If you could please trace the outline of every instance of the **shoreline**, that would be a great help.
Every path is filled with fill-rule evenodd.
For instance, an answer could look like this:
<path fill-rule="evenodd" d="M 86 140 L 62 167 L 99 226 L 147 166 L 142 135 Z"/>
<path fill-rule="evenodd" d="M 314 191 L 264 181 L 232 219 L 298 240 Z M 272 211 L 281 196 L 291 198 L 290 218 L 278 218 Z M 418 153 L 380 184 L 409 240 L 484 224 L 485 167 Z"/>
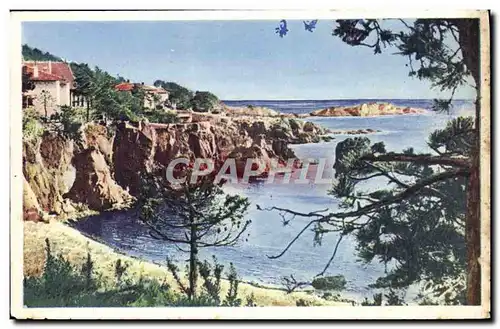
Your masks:
<path fill-rule="evenodd" d="M 89 251 L 96 264 L 96 269 L 102 276 L 103 280 L 110 282 L 114 279 L 113 274 L 113 267 L 116 260 L 120 259 L 129 265 L 126 276 L 133 280 L 137 280 L 142 276 L 166 282 L 171 286 L 174 291 L 179 292 L 179 289 L 172 275 L 165 266 L 150 262 L 131 255 L 127 255 L 79 231 L 60 221 L 53 220 L 48 223 L 27 221 L 23 222 L 24 228 L 24 276 L 37 276 L 41 274 L 46 256 L 44 246 L 45 237 L 49 239 L 54 252 L 61 255 L 74 265 L 82 265 Z M 335 306 L 350 305 L 349 303 L 328 301 L 306 291 L 297 291 L 289 294 L 277 287 L 269 287 L 245 281 L 240 279 L 239 292 L 239 297 L 244 298 L 253 294 L 258 306 L 296 306 L 296 302 L 301 299 L 305 300 L 315 306 Z M 225 294 L 229 287 L 229 282 L 223 278 L 222 283 L 221 295 Z"/>

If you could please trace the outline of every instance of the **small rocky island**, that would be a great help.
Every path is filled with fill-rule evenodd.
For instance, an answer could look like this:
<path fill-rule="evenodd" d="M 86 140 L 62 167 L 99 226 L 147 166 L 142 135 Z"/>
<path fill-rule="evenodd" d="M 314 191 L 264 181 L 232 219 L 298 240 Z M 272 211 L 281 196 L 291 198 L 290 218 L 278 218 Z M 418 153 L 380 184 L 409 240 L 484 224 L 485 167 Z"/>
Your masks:
<path fill-rule="evenodd" d="M 331 107 L 329 108 L 316 110 L 310 113 L 311 116 L 328 117 L 341 117 L 352 116 L 367 117 L 372 116 L 393 115 L 416 114 L 422 114 L 427 112 L 426 110 L 417 108 L 405 107 L 399 107 L 389 103 L 363 103 L 355 106 L 337 107 Z"/>

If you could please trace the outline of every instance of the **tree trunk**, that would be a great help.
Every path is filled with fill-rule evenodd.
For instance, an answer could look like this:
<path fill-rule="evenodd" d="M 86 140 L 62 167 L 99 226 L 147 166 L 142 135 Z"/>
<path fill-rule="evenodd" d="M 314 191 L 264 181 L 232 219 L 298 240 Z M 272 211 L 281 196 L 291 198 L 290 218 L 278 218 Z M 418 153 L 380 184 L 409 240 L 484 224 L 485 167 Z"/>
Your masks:
<path fill-rule="evenodd" d="M 189 277 L 189 299 L 192 300 L 196 297 L 197 273 L 197 256 L 198 252 L 196 234 L 196 226 L 192 224 L 190 235 L 190 254 Z"/>
<path fill-rule="evenodd" d="M 476 86 L 477 98 L 475 104 L 475 124 L 476 136 L 471 153 L 472 166 L 467 185 L 467 199 L 466 228 L 465 234 L 467 253 L 467 305 L 481 305 L 481 272 L 479 260 L 481 248 L 480 239 L 480 142 L 480 107 L 481 96 L 480 94 L 481 84 L 480 75 L 479 40 L 480 36 L 479 31 L 479 19 L 463 19 L 456 22 L 459 29 L 459 42 L 465 63 L 475 82 Z"/>
<path fill-rule="evenodd" d="M 475 146 L 472 150 L 472 166 L 467 185 L 467 202 L 466 225 L 467 270 L 467 305 L 481 305 L 481 272 L 479 260 L 481 248 L 480 242 L 480 208 L 481 204 L 480 199 L 480 163 L 479 140 L 478 134 L 475 142 Z M 476 129 L 479 133 L 479 100 L 476 103 Z"/>
<path fill-rule="evenodd" d="M 89 122 L 90 120 L 90 106 L 89 101 L 85 96 L 86 102 L 86 122 Z"/>

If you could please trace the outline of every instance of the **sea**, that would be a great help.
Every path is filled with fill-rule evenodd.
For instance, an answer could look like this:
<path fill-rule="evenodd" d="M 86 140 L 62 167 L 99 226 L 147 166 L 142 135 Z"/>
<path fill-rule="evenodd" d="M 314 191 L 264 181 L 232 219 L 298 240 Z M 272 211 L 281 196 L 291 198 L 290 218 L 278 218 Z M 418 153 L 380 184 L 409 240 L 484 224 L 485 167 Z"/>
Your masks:
<path fill-rule="evenodd" d="M 338 210 L 339 201 L 329 194 L 331 184 L 316 184 L 312 182 L 299 186 L 292 184 L 265 184 L 260 182 L 228 185 L 225 189 L 227 193 L 243 195 L 249 198 L 251 205 L 246 218 L 253 220 L 243 239 L 236 246 L 202 249 L 200 254 L 202 259 L 210 259 L 214 254 L 223 265 L 234 264 L 241 279 L 258 284 L 280 287 L 283 277 L 293 275 L 297 280 L 309 282 L 324 269 L 335 247 L 338 237 L 335 233 L 325 234 L 321 244 L 314 243 L 314 233 L 308 229 L 281 257 L 274 259 L 308 222 L 307 218 L 293 217 L 285 227 L 282 216 L 277 212 L 260 211 L 257 207 L 263 208 L 277 206 L 301 212 L 308 212 L 326 209 L 333 211 Z M 225 100 L 227 106 L 259 106 L 266 107 L 285 113 L 308 113 L 314 110 L 334 106 L 348 106 L 372 102 L 388 102 L 399 106 L 426 109 L 426 113 L 418 114 L 371 117 L 312 117 L 304 119 L 333 130 L 374 129 L 381 131 L 367 136 L 373 142 L 384 142 L 388 151 L 399 152 L 412 146 L 417 152 L 432 152 L 427 145 L 428 136 L 432 131 L 445 127 L 448 121 L 458 116 L 474 116 L 474 106 L 472 100 L 455 100 L 449 113 L 438 113 L 431 110 L 433 101 L 424 99 L 353 99 L 344 100 Z M 74 226 L 83 233 L 91 236 L 125 254 L 163 265 L 167 256 L 183 265 L 189 256 L 174 245 L 153 238 L 146 227 L 141 224 L 134 210 L 103 213 L 78 222 Z M 357 255 L 356 244 L 351 236 L 341 242 L 335 257 L 324 275 L 343 275 L 347 281 L 346 290 L 342 293 L 345 297 L 361 300 L 366 297 L 370 298 L 374 291 L 368 286 L 386 273 L 391 264 L 384 264 L 376 259 L 369 263 L 362 262 Z M 331 141 L 314 144 L 300 144 L 291 146 L 298 158 L 327 158 L 327 178 L 333 175 L 332 165 L 335 159 L 335 148 L 338 142 L 355 136 L 336 134 Z"/>

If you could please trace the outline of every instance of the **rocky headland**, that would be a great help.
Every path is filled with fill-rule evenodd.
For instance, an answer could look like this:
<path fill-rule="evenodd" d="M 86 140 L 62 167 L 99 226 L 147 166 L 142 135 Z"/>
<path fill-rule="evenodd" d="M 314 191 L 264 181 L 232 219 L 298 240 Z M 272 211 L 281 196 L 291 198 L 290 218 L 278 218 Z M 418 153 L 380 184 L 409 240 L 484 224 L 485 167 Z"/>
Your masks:
<path fill-rule="evenodd" d="M 426 110 L 422 109 L 407 107 L 399 107 L 389 103 L 366 103 L 348 107 L 331 107 L 329 108 L 316 110 L 310 113 L 311 116 L 328 117 L 336 117 L 355 116 L 364 117 L 373 116 L 394 115 L 415 114 L 419 114 L 426 113 Z"/>
<path fill-rule="evenodd" d="M 143 173 L 161 173 L 174 158 L 183 157 L 194 161 L 195 158 L 207 158 L 222 162 L 228 158 L 234 158 L 238 168 L 245 165 L 248 158 L 267 163 L 273 158 L 283 162 L 295 156 L 289 145 L 301 143 L 314 143 L 326 139 L 327 130 L 313 123 L 300 120 L 268 117 L 250 117 L 246 116 L 230 117 L 219 115 L 193 115 L 190 122 L 171 124 L 121 122 L 110 126 L 93 123 L 86 124 L 81 129 L 81 139 L 77 141 L 66 138 L 55 132 L 46 131 L 39 139 L 23 142 L 23 211 L 25 220 L 43 220 L 43 214 L 59 215 L 71 213 L 81 206 L 98 211 L 122 207 L 130 203 L 140 191 L 141 177 Z"/>

